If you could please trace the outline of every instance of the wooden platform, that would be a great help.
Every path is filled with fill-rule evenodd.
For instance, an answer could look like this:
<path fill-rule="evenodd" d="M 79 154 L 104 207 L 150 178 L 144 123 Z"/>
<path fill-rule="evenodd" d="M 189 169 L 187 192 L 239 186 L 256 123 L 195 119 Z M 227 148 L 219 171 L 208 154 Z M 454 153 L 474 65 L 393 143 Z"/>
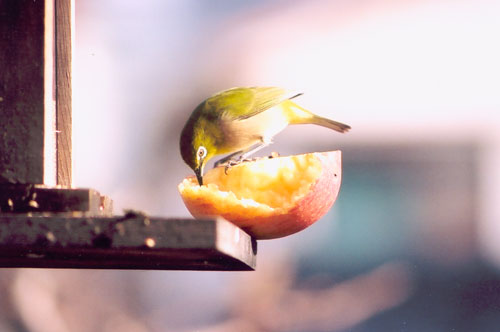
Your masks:
<path fill-rule="evenodd" d="M 31 216 L 14 214 L 10 215 L 2 214 L 0 218 L 0 267 L 72 268 L 111 269 L 223 270 L 231 271 L 255 269 L 257 244 L 250 236 L 234 225 L 223 219 L 171 219 L 140 216 L 106 217 Z"/>

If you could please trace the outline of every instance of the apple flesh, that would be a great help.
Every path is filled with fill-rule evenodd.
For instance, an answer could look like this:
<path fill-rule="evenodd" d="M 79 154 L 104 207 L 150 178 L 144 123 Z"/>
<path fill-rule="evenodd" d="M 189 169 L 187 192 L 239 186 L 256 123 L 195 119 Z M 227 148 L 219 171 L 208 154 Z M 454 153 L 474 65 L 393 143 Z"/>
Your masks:
<path fill-rule="evenodd" d="M 271 239 L 289 235 L 304 229 L 322 217 L 331 207 L 337 198 L 341 182 L 341 151 L 332 151 L 273 158 L 264 158 L 239 164 L 230 168 L 226 175 L 222 166 L 209 170 L 204 177 L 204 186 L 199 186 L 195 177 L 191 176 L 186 178 L 179 184 L 178 188 L 185 205 L 194 217 L 221 216 L 235 224 L 257 239 Z"/>

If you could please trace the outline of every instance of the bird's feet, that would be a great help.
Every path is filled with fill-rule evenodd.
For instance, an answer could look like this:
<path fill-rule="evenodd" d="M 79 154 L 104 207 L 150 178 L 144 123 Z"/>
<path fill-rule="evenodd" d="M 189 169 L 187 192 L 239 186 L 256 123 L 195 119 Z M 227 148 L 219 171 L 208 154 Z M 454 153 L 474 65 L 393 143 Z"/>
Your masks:
<path fill-rule="evenodd" d="M 240 156 L 239 158 L 234 159 L 230 159 L 224 162 L 215 164 L 214 167 L 224 167 L 224 171 L 227 176 L 227 174 L 231 167 L 238 165 L 244 162 L 250 162 L 258 160 L 264 158 L 244 158 Z M 273 159 L 271 158 L 276 158 L 280 156 L 278 152 L 273 152 L 266 158 Z"/>
<path fill-rule="evenodd" d="M 238 165 L 244 162 L 247 162 L 255 160 L 253 159 L 249 159 L 240 158 L 236 159 L 232 159 L 219 166 L 224 166 L 224 171 L 227 176 L 227 174 L 231 167 Z"/>
<path fill-rule="evenodd" d="M 280 157 L 280 154 L 277 152 L 273 151 L 271 154 L 271 155 L 268 156 L 269 159 L 276 158 Z"/>

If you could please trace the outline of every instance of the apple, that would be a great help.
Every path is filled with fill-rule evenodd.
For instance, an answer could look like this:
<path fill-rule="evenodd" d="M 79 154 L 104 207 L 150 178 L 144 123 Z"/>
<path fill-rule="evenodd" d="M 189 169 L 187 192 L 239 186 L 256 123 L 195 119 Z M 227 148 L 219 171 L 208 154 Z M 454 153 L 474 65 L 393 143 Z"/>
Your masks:
<path fill-rule="evenodd" d="M 328 151 L 281 157 L 263 158 L 252 161 L 246 161 L 227 170 L 227 175 L 224 167 L 213 168 L 203 176 L 204 185 L 200 187 L 194 175 L 187 177 L 178 185 L 178 189 L 187 208 L 195 218 L 207 216 L 220 216 L 234 223 L 256 239 L 269 239 L 283 237 L 305 229 L 323 216 L 331 207 L 337 198 L 341 182 L 341 151 Z"/>

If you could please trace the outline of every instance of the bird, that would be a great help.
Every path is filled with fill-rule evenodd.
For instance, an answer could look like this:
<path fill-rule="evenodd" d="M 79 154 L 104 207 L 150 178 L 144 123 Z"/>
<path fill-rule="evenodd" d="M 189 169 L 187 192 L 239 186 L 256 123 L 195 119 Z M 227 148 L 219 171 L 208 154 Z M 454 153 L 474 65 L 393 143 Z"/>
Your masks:
<path fill-rule="evenodd" d="M 203 101 L 192 112 L 181 132 L 180 139 L 180 152 L 183 160 L 195 173 L 199 185 L 203 186 L 203 178 L 204 168 L 208 161 L 215 156 L 230 154 L 215 163 L 215 167 L 222 165 L 231 166 L 243 161 L 252 154 L 272 143 L 272 138 L 289 125 L 298 124 L 313 124 L 329 128 L 341 133 L 347 132 L 351 127 L 345 124 L 316 115 L 296 104 L 293 100 L 303 93 L 292 94 L 283 88 L 275 87 L 236 87 L 216 93 Z"/>

